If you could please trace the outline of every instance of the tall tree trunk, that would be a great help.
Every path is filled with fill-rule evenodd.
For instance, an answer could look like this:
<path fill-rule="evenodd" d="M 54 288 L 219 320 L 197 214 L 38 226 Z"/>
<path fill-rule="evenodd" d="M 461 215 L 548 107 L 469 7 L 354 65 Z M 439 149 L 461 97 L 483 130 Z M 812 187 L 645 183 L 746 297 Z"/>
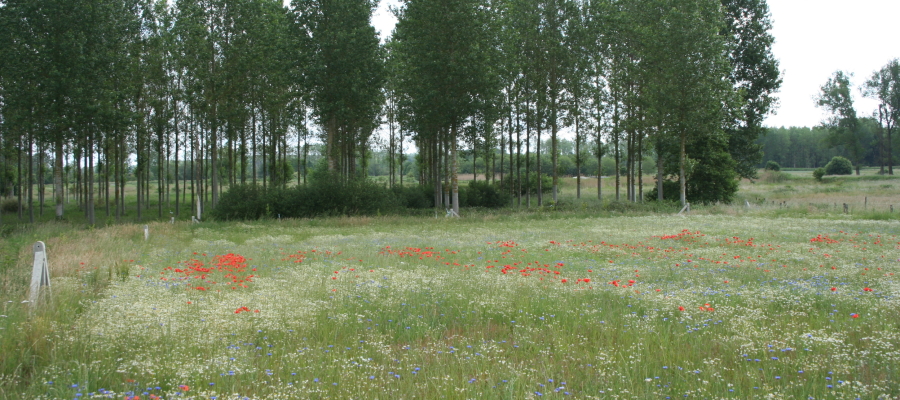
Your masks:
<path fill-rule="evenodd" d="M 579 111 L 576 111 L 575 115 L 575 151 L 576 173 L 576 198 L 579 199 L 581 198 L 581 176 L 582 172 L 581 167 L 582 162 L 581 155 L 581 148 L 580 146 L 582 138 L 581 135 L 579 122 Z M 578 101 L 576 98 L 576 110 L 578 109 Z"/>
<path fill-rule="evenodd" d="M 63 217 L 64 192 L 63 191 L 63 157 L 64 159 L 62 132 L 60 132 L 57 137 L 55 143 L 54 177 L 54 193 L 56 208 L 56 219 L 60 221 Z"/>
<path fill-rule="evenodd" d="M 179 137 L 179 109 L 177 99 L 174 102 L 174 112 L 173 116 L 174 120 L 173 127 L 174 125 L 174 156 L 173 160 L 174 164 L 175 194 L 175 207 L 174 216 L 177 218 L 180 214 L 181 203 L 182 195 L 181 197 L 182 186 L 179 181 L 180 176 L 179 163 L 179 146 L 180 142 Z"/>
<path fill-rule="evenodd" d="M 39 217 L 43 216 L 44 207 L 45 203 L 45 196 L 44 173 L 45 169 L 44 152 L 43 143 L 39 141 L 38 146 L 38 183 L 37 181 L 38 189 L 39 211 Z"/>
<path fill-rule="evenodd" d="M 685 150 L 686 146 L 686 133 L 682 132 L 680 136 L 680 163 L 679 168 L 680 190 L 680 201 L 682 206 L 685 206 L 687 204 L 686 197 L 686 178 L 685 174 L 686 152 Z"/>
<path fill-rule="evenodd" d="M 33 201 L 33 188 L 34 176 L 33 172 L 34 166 L 34 137 L 33 132 L 29 132 L 28 147 L 29 160 L 28 165 L 28 177 L 27 181 L 28 191 L 27 200 L 28 198 L 29 222 L 33 224 L 35 221 Z"/>
<path fill-rule="evenodd" d="M 657 175 L 656 179 L 657 191 L 657 200 L 662 202 L 664 198 L 663 187 L 663 163 L 662 146 L 660 142 L 661 139 L 658 138 L 656 147 L 657 159 Z M 661 134 L 658 131 L 657 135 Z"/>
<path fill-rule="evenodd" d="M 637 182 L 638 184 L 637 197 L 636 201 L 642 203 L 643 203 L 643 143 L 644 134 L 640 133 L 638 137 L 636 163 L 637 161 Z"/>
<path fill-rule="evenodd" d="M 20 133 L 18 143 L 19 145 L 16 153 L 17 155 L 17 191 L 18 213 L 18 218 L 20 222 L 24 217 L 24 204 L 23 197 L 25 186 L 23 176 L 24 173 L 23 162 L 25 150 L 24 143 L 24 135 Z"/>
<path fill-rule="evenodd" d="M 600 128 L 598 123 L 597 132 L 597 136 L 596 140 L 597 144 L 597 150 L 596 152 L 598 165 L 597 170 L 597 195 L 598 201 L 602 202 L 602 144 Z"/>
<path fill-rule="evenodd" d="M 526 136 L 525 168 L 526 174 L 525 180 L 527 189 L 526 190 L 526 207 L 529 208 L 531 207 L 531 192 L 532 190 L 530 178 L 531 174 L 531 158 L 530 149 L 531 127 L 531 119 L 526 116 L 527 123 Z"/>
<path fill-rule="evenodd" d="M 537 181 L 537 204 L 539 207 L 543 205 L 542 174 L 541 142 L 542 124 L 540 112 L 538 112 L 538 119 L 536 129 L 536 159 Z"/>
<path fill-rule="evenodd" d="M 211 175 L 211 207 L 215 209 L 218 199 L 218 192 L 219 186 L 218 175 L 218 125 L 217 118 L 214 111 L 212 125 L 210 141 L 210 166 L 209 170 Z M 215 105 L 213 105 L 214 110 L 215 110 Z"/>
<path fill-rule="evenodd" d="M 257 184 L 257 162 L 256 158 L 257 152 L 257 130 L 256 113 L 254 108 L 251 112 L 251 130 L 252 152 L 252 182 L 254 186 Z"/>
<path fill-rule="evenodd" d="M 94 146 L 93 129 L 91 128 L 88 134 L 86 151 L 88 164 L 87 169 L 86 185 L 87 189 L 87 206 L 88 214 L 87 212 L 88 225 L 92 226 L 96 225 L 93 188 L 94 186 L 94 164 L 93 153 Z"/>
<path fill-rule="evenodd" d="M 552 197 L 554 204 L 558 201 L 558 153 L 557 130 L 558 125 L 557 120 L 557 115 L 556 92 L 554 89 L 551 101 L 552 110 L 551 113 L 551 147 L 552 179 Z"/>
<path fill-rule="evenodd" d="M 459 190 L 458 177 L 459 161 L 457 155 L 457 127 L 454 125 L 451 129 L 451 141 L 450 146 L 451 170 L 450 174 L 452 195 L 451 202 L 455 215 L 459 216 L 460 207 L 459 206 Z"/>

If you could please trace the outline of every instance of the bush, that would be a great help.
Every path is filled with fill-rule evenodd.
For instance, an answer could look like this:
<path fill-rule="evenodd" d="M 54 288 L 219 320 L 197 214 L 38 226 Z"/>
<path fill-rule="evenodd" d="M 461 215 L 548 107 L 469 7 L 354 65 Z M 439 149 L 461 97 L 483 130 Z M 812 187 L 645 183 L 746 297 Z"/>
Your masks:
<path fill-rule="evenodd" d="M 763 182 L 770 183 L 781 183 L 790 180 L 791 178 L 790 174 L 773 170 L 767 170 L 761 178 Z"/>
<path fill-rule="evenodd" d="M 217 205 L 210 213 L 210 217 L 217 220 L 259 219 L 265 217 L 274 218 L 278 216 L 285 218 L 308 218 L 320 216 L 350 215 L 372 215 L 399 211 L 402 206 L 400 200 L 388 189 L 380 185 L 361 179 L 342 182 L 337 178 L 312 181 L 309 185 L 287 188 L 269 188 L 265 190 L 258 186 L 250 185 L 237 185 L 222 194 Z"/>
<path fill-rule="evenodd" d="M 392 190 L 393 194 L 397 199 L 400 206 L 409 209 L 424 209 L 433 207 L 434 203 L 433 198 L 433 187 L 417 186 L 403 187 L 394 187 Z"/>
<path fill-rule="evenodd" d="M 8 198 L 0 200 L 0 209 L 4 213 L 17 213 L 19 209 L 19 204 L 17 198 Z"/>
<path fill-rule="evenodd" d="M 825 167 L 825 171 L 826 175 L 851 175 L 853 171 L 852 163 L 847 159 L 839 156 L 835 156 Z"/>
<path fill-rule="evenodd" d="M 473 207 L 498 208 L 503 207 L 510 204 L 511 199 L 509 193 L 501 190 L 498 186 L 485 181 L 470 181 L 467 188 L 461 188 L 460 193 L 465 189 L 466 195 L 466 202 L 462 201 L 462 193 L 460 195 L 460 204 L 463 205 Z"/>
<path fill-rule="evenodd" d="M 771 160 L 766 163 L 765 170 L 770 171 L 780 171 L 781 167 L 780 166 L 776 161 L 772 160 Z"/>
<path fill-rule="evenodd" d="M 259 185 L 246 184 L 244 185 L 236 185 L 231 187 L 221 195 L 215 208 L 212 209 L 209 215 L 212 219 L 221 220 L 233 220 L 260 219 L 265 211 L 265 193 Z"/>
<path fill-rule="evenodd" d="M 825 168 L 818 168 L 813 171 L 813 176 L 816 180 L 817 181 L 822 182 L 824 175 L 825 177 L 826 172 Z"/>

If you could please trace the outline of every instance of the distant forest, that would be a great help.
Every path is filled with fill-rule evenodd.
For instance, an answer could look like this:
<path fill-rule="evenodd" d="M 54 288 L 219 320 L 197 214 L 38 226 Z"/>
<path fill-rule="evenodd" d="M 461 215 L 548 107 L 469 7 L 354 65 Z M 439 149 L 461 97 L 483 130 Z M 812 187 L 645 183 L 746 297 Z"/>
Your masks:
<path fill-rule="evenodd" d="M 830 142 L 828 127 L 781 127 L 768 129 L 767 133 L 756 141 L 762 148 L 763 155 L 762 160 L 758 167 L 762 169 L 767 161 L 777 161 L 781 167 L 794 168 L 815 168 L 824 167 L 833 156 L 842 156 L 852 160 L 854 154 L 844 145 L 834 145 Z M 880 146 L 881 139 L 879 133 L 880 128 L 876 120 L 869 118 L 862 118 L 860 122 L 860 132 L 859 139 L 862 145 L 862 157 L 858 162 L 865 166 L 879 167 L 886 158 L 886 154 Z M 893 155 L 900 153 L 900 141 L 893 141 Z M 896 155 L 893 161 L 896 165 Z"/>

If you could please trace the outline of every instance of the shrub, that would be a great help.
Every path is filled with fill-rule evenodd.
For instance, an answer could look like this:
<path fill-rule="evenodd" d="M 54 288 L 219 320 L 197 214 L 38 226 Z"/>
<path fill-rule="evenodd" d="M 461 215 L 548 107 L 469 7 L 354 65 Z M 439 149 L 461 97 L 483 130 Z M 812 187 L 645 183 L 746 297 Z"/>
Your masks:
<path fill-rule="evenodd" d="M 765 170 L 770 171 L 780 171 L 780 166 L 776 161 L 772 160 L 771 160 L 766 163 Z"/>
<path fill-rule="evenodd" d="M 499 208 L 508 205 L 511 201 L 509 193 L 501 190 L 497 185 L 484 181 L 470 181 L 468 186 L 465 190 L 467 197 L 465 202 L 462 201 L 462 194 L 460 197 L 460 204 L 472 207 Z"/>
<path fill-rule="evenodd" d="M 0 209 L 4 213 L 17 213 L 19 208 L 18 198 L 8 198 L 0 200 Z"/>
<path fill-rule="evenodd" d="M 260 186 L 249 184 L 232 186 L 226 191 L 222 193 L 216 205 L 209 214 L 210 217 L 217 220 L 230 220 L 257 219 L 263 216 L 265 209 L 265 201 L 264 197 L 265 193 Z"/>
<path fill-rule="evenodd" d="M 258 219 L 264 217 L 273 218 L 277 216 L 284 218 L 309 218 L 319 216 L 350 215 L 371 215 L 395 212 L 401 208 L 401 202 L 389 189 L 364 179 L 359 179 L 342 182 L 340 178 L 334 177 L 330 179 L 319 179 L 311 181 L 309 185 L 287 188 L 269 188 L 265 190 L 258 186 L 250 185 L 237 185 L 222 194 L 217 205 L 210 213 L 211 217 L 218 220 Z"/>
<path fill-rule="evenodd" d="M 826 175 L 848 175 L 852 174 L 853 167 L 851 163 L 848 159 L 838 156 L 834 156 L 825 167 L 825 171 Z"/>
<path fill-rule="evenodd" d="M 781 183 L 790 180 L 791 176 L 787 173 L 777 171 L 773 170 L 767 170 L 762 177 L 762 181 L 768 183 Z"/>
<path fill-rule="evenodd" d="M 821 182 L 826 173 L 826 172 L 825 168 L 818 168 L 813 171 L 813 176 L 816 180 L 817 181 Z"/>
<path fill-rule="evenodd" d="M 410 209 L 423 209 L 433 207 L 433 187 L 417 186 L 401 187 L 395 187 L 391 189 L 399 204 L 402 207 Z"/>

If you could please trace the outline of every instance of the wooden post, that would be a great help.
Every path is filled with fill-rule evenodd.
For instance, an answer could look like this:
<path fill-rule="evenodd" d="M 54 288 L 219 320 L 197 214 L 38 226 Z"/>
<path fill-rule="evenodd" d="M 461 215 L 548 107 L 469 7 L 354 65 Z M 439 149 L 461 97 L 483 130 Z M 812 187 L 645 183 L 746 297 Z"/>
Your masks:
<path fill-rule="evenodd" d="M 893 205 L 890 205 L 890 213 L 893 213 L 894 211 Z"/>
<path fill-rule="evenodd" d="M 148 225 L 144 225 L 143 230 L 144 228 L 144 237 L 145 241 L 149 240 L 149 227 Z"/>
<path fill-rule="evenodd" d="M 43 241 L 38 241 L 33 246 L 34 258 L 32 276 L 29 295 L 30 306 L 34 309 L 41 298 L 41 290 L 43 286 L 47 286 L 49 292 L 50 287 L 49 268 L 46 255 L 46 246 Z"/>
<path fill-rule="evenodd" d="M 867 195 L 864 199 L 864 210 L 867 210 Z"/>

